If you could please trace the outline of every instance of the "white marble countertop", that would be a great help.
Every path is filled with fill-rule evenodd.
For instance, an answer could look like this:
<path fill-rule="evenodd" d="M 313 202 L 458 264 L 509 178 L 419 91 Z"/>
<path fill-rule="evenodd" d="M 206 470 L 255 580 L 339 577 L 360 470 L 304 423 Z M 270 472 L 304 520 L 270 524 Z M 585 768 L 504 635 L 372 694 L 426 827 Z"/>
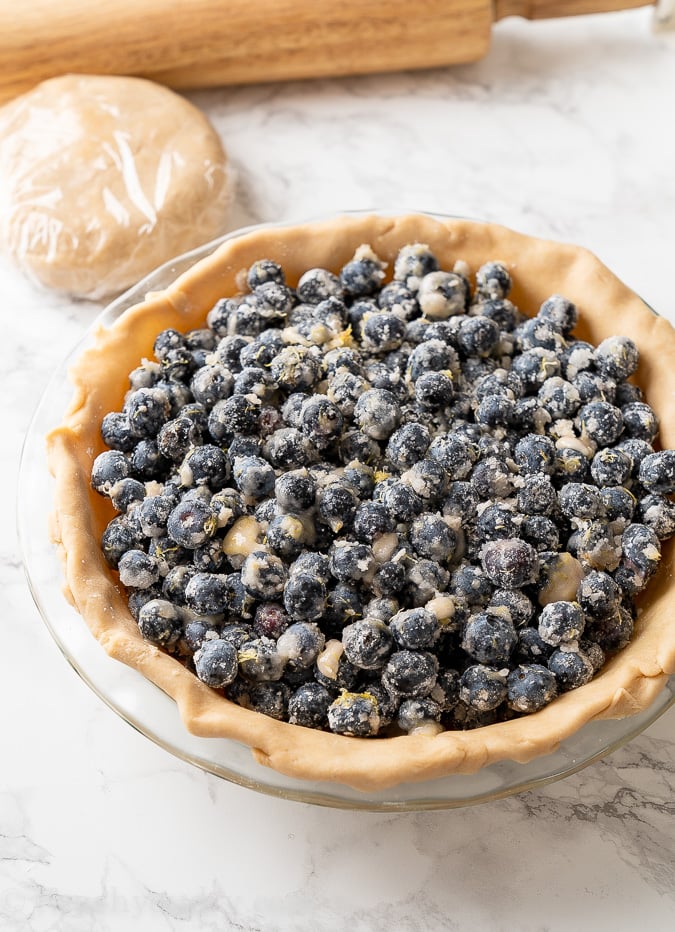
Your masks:
<path fill-rule="evenodd" d="M 7 932 L 110 932 L 114 930 L 374 930 L 534 930 L 671 928 L 675 925 L 674 708 L 629 745 L 573 777 L 534 792 L 465 810 L 397 815 L 341 812 L 263 797 L 206 774 L 158 749 L 105 707 L 74 674 L 48 635 L 28 592 L 14 537 L 14 501 L 20 449 L 29 418 L 52 370 L 81 335 L 98 307 L 45 295 L 5 264 L 0 266 L 4 383 L 2 469 L 0 580 L 4 602 L 0 658 L 0 927 Z M 495 29 L 492 52 L 482 62 L 449 70 L 203 92 L 191 95 L 221 133 L 239 177 L 231 227 L 257 221 L 295 219 L 352 207 L 412 207 L 496 220 L 529 233 L 576 242 L 592 249 L 652 305 L 675 322 L 672 263 L 675 252 L 675 46 L 650 34 L 648 10 L 535 24 L 507 20 Z"/>

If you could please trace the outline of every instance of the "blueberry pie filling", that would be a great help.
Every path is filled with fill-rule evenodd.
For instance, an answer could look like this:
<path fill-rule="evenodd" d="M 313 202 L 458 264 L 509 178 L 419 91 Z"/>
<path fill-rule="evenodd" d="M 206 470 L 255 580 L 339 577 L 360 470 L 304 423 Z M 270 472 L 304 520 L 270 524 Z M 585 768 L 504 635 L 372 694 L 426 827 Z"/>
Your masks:
<path fill-rule="evenodd" d="M 92 463 L 91 484 L 117 511 L 101 537 L 102 551 L 129 594 L 129 609 L 145 639 L 183 662 L 203 682 L 244 707 L 293 724 L 359 737 L 396 733 L 429 734 L 481 726 L 538 711 L 561 694 L 588 683 L 632 637 L 636 595 L 645 588 L 661 560 L 661 541 L 675 534 L 675 450 L 655 450 L 659 418 L 628 380 L 639 366 L 639 349 L 630 337 L 610 336 L 595 347 L 573 336 L 579 316 L 574 302 L 555 293 L 528 319 L 509 298 L 512 276 L 505 264 L 490 258 L 471 275 L 461 257 L 446 269 L 426 243 L 407 243 L 399 249 L 390 266 L 365 244 L 337 272 L 310 267 L 291 289 L 280 263 L 261 257 L 246 270 L 244 291 L 217 301 L 197 330 L 163 329 L 154 341 L 154 356 L 134 369 L 121 411 L 105 412 L 100 431 L 107 448 Z"/>
<path fill-rule="evenodd" d="M 172 697 L 188 732 L 205 737 L 226 737 L 247 744 L 258 762 L 294 777 L 342 782 L 363 790 L 477 770 L 505 758 L 523 762 L 549 752 L 591 720 L 629 716 L 649 706 L 675 668 L 672 607 L 675 427 L 672 410 L 675 337 L 673 331 L 589 253 L 491 225 L 418 216 L 362 215 L 296 226 L 260 228 L 231 237 L 169 285 L 98 329 L 70 372 L 76 391 L 63 421 L 48 437 L 48 458 L 55 480 L 53 538 L 64 560 L 67 594 L 102 647 Z"/>

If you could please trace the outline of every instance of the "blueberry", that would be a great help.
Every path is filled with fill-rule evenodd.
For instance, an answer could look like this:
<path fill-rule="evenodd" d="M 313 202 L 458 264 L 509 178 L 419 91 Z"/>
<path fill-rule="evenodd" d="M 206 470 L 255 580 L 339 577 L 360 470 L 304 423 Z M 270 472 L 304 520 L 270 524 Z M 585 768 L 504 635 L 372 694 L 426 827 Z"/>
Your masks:
<path fill-rule="evenodd" d="M 275 468 L 282 469 L 293 469 L 306 466 L 310 463 L 312 456 L 308 439 L 297 428 L 281 428 L 273 432 L 267 439 L 264 446 L 264 455 Z"/>
<path fill-rule="evenodd" d="M 497 615 L 508 618 L 516 628 L 521 628 L 530 621 L 534 613 L 534 606 L 526 594 L 520 590 L 514 589 L 495 589 L 489 599 L 488 612 Z"/>
<path fill-rule="evenodd" d="M 184 485 L 208 485 L 211 489 L 218 490 L 228 478 L 229 466 L 225 453 L 218 447 L 212 444 L 205 444 L 189 452 L 181 467 L 180 475 Z"/>
<path fill-rule="evenodd" d="M 279 506 L 283 511 L 295 514 L 301 514 L 313 507 L 316 493 L 316 483 L 305 468 L 284 473 L 275 480 L 274 493 Z"/>
<path fill-rule="evenodd" d="M 396 594 L 403 588 L 406 578 L 406 573 L 404 565 L 400 562 L 388 561 L 379 565 L 373 578 L 373 591 L 378 595 L 384 596 Z"/>
<path fill-rule="evenodd" d="M 480 295 L 492 299 L 506 298 L 510 291 L 512 284 L 511 277 L 505 265 L 499 262 L 491 261 L 482 265 L 476 273 L 476 283 L 478 291 Z"/>
<path fill-rule="evenodd" d="M 146 493 L 145 485 L 136 479 L 127 477 L 114 484 L 110 490 L 110 499 L 115 509 L 120 512 L 127 512 L 129 508 L 143 501 Z"/>
<path fill-rule="evenodd" d="M 324 686 L 316 682 L 302 684 L 291 696 L 288 703 L 288 720 L 291 724 L 320 729 L 328 725 L 328 709 L 331 704 L 331 695 Z"/>
<path fill-rule="evenodd" d="M 347 582 L 361 580 L 370 573 L 374 566 L 374 559 L 372 549 L 368 544 L 341 540 L 337 540 L 330 549 L 330 569 L 333 576 L 341 582 Z"/>
<path fill-rule="evenodd" d="M 400 406 L 395 397 L 391 392 L 384 389 L 369 389 L 359 398 L 354 410 L 354 419 L 361 430 L 368 436 L 377 440 L 386 440 L 400 424 Z"/>
<path fill-rule="evenodd" d="M 210 573 L 198 572 L 190 579 L 185 588 L 185 597 L 188 607 L 198 615 L 215 615 L 224 612 L 228 603 L 228 585 L 226 576 Z"/>
<path fill-rule="evenodd" d="M 346 464 L 343 474 L 344 481 L 354 490 L 358 497 L 362 499 L 370 496 L 374 490 L 375 484 L 375 478 L 373 469 L 369 466 L 357 460 L 352 460 Z"/>
<path fill-rule="evenodd" d="M 239 668 L 242 675 L 251 681 L 257 683 L 269 681 L 276 681 L 282 678 L 286 659 L 279 654 L 276 640 L 265 637 L 260 637 L 243 643 L 240 647 L 238 653 Z"/>
<path fill-rule="evenodd" d="M 201 681 L 214 688 L 224 688 L 234 681 L 238 673 L 237 650 L 232 644 L 225 640 L 218 638 L 205 640 L 194 656 L 195 672 Z"/>
<path fill-rule="evenodd" d="M 518 640 L 518 636 L 513 624 L 508 618 L 481 612 L 470 617 L 464 629 L 461 646 L 468 656 L 480 663 L 495 664 L 507 664 Z"/>
<path fill-rule="evenodd" d="M 459 684 L 460 676 L 457 670 L 450 668 L 441 668 L 438 673 L 437 680 L 429 696 L 440 708 L 442 713 L 450 712 L 459 702 Z"/>
<path fill-rule="evenodd" d="M 421 279 L 417 293 L 418 302 L 425 317 L 435 320 L 444 320 L 451 316 L 463 313 L 466 309 L 469 296 L 466 280 L 461 276 L 453 272 L 433 271 L 427 274 Z"/>
<path fill-rule="evenodd" d="M 610 615 L 600 618 L 591 619 L 586 632 L 601 651 L 613 652 L 621 649 L 629 643 L 633 633 L 633 618 L 623 605 L 617 605 L 615 611 Z M 580 642 L 580 649 L 584 648 Z M 591 654 L 588 658 L 592 660 Z"/>
<path fill-rule="evenodd" d="M 240 335 L 225 335 L 223 339 L 217 344 L 214 355 L 219 363 L 232 374 L 235 374 L 241 370 L 242 366 L 240 360 L 240 355 L 242 351 L 251 341 L 251 339 Z"/>
<path fill-rule="evenodd" d="M 437 259 L 426 244 L 415 243 L 403 246 L 398 252 L 394 265 L 394 280 L 403 282 L 413 292 L 417 291 L 424 276 L 439 269 L 439 264 Z"/>
<path fill-rule="evenodd" d="M 403 342 L 405 334 L 405 325 L 404 321 L 389 311 L 378 311 L 364 314 L 361 325 L 361 337 L 363 348 L 372 353 L 386 353 L 399 348 Z"/>
<path fill-rule="evenodd" d="M 527 713 L 535 712 L 542 708 L 555 698 L 558 691 L 555 676 L 548 668 L 540 664 L 521 664 L 509 673 L 507 681 L 508 692 L 507 697 L 509 708 L 516 712 Z"/>
<path fill-rule="evenodd" d="M 148 588 L 158 582 L 160 575 L 158 563 L 156 559 L 143 551 L 136 549 L 126 551 L 120 558 L 118 562 L 118 570 L 122 584 L 129 587 L 144 589 Z"/>
<path fill-rule="evenodd" d="M 548 437 L 530 433 L 519 440 L 515 448 L 514 459 L 519 468 L 521 474 L 528 476 L 541 473 L 552 475 L 554 468 L 555 446 L 552 440 Z"/>
<path fill-rule="evenodd" d="M 319 268 L 313 268 L 303 273 L 299 280 L 296 290 L 300 301 L 307 304 L 315 305 L 332 296 L 343 297 L 344 289 L 339 278 L 327 269 Z"/>
<path fill-rule="evenodd" d="M 394 481 L 384 489 L 382 496 L 382 503 L 394 522 L 409 522 L 424 509 L 424 502 L 411 487 L 402 481 Z"/>
<path fill-rule="evenodd" d="M 411 698 L 423 698 L 429 695 L 435 686 L 439 669 L 438 660 L 434 654 L 422 651 L 400 650 L 393 653 L 387 662 L 382 675 L 382 684 L 390 695 L 398 697 Z"/>
<path fill-rule="evenodd" d="M 225 557 L 222 547 L 223 542 L 221 538 L 212 538 L 199 547 L 192 551 L 192 558 L 193 564 L 199 572 L 217 573 L 222 567 L 224 563 Z"/>
<path fill-rule="evenodd" d="M 424 731 L 425 727 L 441 721 L 441 708 L 431 697 L 421 699 L 405 699 L 398 708 L 397 723 L 400 729 L 408 733 L 414 733 Z"/>
<path fill-rule="evenodd" d="M 561 362 L 555 351 L 545 349 L 541 347 L 536 347 L 513 357 L 512 369 L 520 378 L 526 390 L 535 392 L 548 378 L 559 375 L 561 370 Z"/>
<path fill-rule="evenodd" d="M 559 687 L 565 690 L 576 688 L 589 682 L 595 673 L 593 666 L 586 654 L 579 650 L 558 648 L 548 657 L 548 668 L 553 674 Z"/>
<path fill-rule="evenodd" d="M 476 515 L 478 498 L 471 484 L 465 481 L 454 481 L 449 484 L 442 506 L 443 516 L 460 518 L 464 522 L 473 521 Z"/>
<path fill-rule="evenodd" d="M 538 391 L 538 399 L 544 408 L 554 420 L 573 417 L 581 406 L 581 398 L 578 390 L 575 385 L 558 376 L 554 376 L 545 380 Z"/>
<path fill-rule="evenodd" d="M 607 520 L 611 522 L 621 519 L 625 522 L 630 522 L 635 512 L 637 501 L 634 495 L 627 489 L 620 486 L 609 486 L 601 489 L 601 496 Z"/>
<path fill-rule="evenodd" d="M 137 438 L 150 438 L 155 436 L 163 425 L 170 417 L 171 410 L 169 401 L 165 393 L 157 387 L 141 388 L 134 391 L 127 397 L 124 408 L 132 431 Z"/>
<path fill-rule="evenodd" d="M 633 523 L 629 525 L 622 533 L 621 544 L 623 555 L 623 560 L 629 562 L 649 576 L 655 572 L 661 560 L 661 548 L 659 539 L 652 529 L 642 524 Z"/>
<path fill-rule="evenodd" d="M 525 663 L 535 662 L 536 663 L 544 663 L 553 652 L 552 646 L 543 641 L 536 627 L 526 626 L 518 630 L 518 641 L 516 647 L 514 656 L 518 660 Z"/>
<path fill-rule="evenodd" d="M 290 620 L 282 605 L 272 602 L 265 602 L 257 606 L 254 618 L 253 627 L 254 632 L 259 636 L 272 638 L 277 640 L 289 626 Z"/>
<path fill-rule="evenodd" d="M 312 551 L 303 551 L 297 558 L 290 567 L 290 573 L 295 575 L 302 574 L 313 576 L 327 584 L 331 577 L 330 570 L 330 563 L 328 557 L 324 554 Z"/>
<path fill-rule="evenodd" d="M 165 474 L 168 466 L 167 460 L 160 453 L 156 441 L 152 440 L 141 440 L 134 446 L 129 459 L 130 469 L 134 476 L 142 481 L 160 478 Z"/>
<path fill-rule="evenodd" d="M 364 255 L 356 257 L 341 268 L 339 278 L 345 293 L 351 297 L 360 297 L 373 295 L 378 291 L 384 278 L 383 265 L 374 255 Z"/>
<path fill-rule="evenodd" d="M 410 530 L 410 541 L 416 553 L 421 557 L 442 562 L 451 559 L 455 552 L 457 545 L 457 534 L 440 515 L 426 512 L 420 515 L 413 520 Z"/>
<path fill-rule="evenodd" d="M 285 276 L 282 267 L 277 263 L 271 259 L 263 258 L 253 263 L 249 268 L 246 274 L 246 280 L 249 288 L 253 291 L 258 287 L 268 282 L 274 282 L 280 284 L 285 284 Z"/>
<path fill-rule="evenodd" d="M 523 351 L 539 348 L 558 353 L 564 348 L 564 341 L 560 327 L 556 324 L 549 320 L 545 320 L 538 316 L 523 322 L 514 331 L 518 348 Z"/>
<path fill-rule="evenodd" d="M 649 494 L 640 500 L 638 508 L 641 522 L 652 530 L 661 541 L 675 535 L 675 503 L 661 494 Z M 633 515 L 628 515 L 629 520 Z"/>
<path fill-rule="evenodd" d="M 638 386 L 626 381 L 620 381 L 617 385 L 616 392 L 615 403 L 621 407 L 637 402 L 642 401 L 644 397 L 642 389 Z"/>
<path fill-rule="evenodd" d="M 316 623 L 299 622 L 291 625 L 280 635 L 277 641 L 277 648 L 280 655 L 296 670 L 308 668 L 312 666 L 325 646 L 325 635 Z"/>
<path fill-rule="evenodd" d="M 413 650 L 425 649 L 432 646 L 439 634 L 439 621 L 433 613 L 423 608 L 417 608 L 398 612 L 390 620 L 389 627 L 398 647 Z"/>
<path fill-rule="evenodd" d="M 420 376 L 415 383 L 414 391 L 417 403 L 427 409 L 434 410 L 448 405 L 452 399 L 454 390 L 452 377 L 444 372 L 427 372 Z"/>
<path fill-rule="evenodd" d="M 153 350 L 155 357 L 160 361 L 166 360 L 172 351 L 185 347 L 184 337 L 179 332 L 174 329 L 165 329 L 159 333 L 155 339 Z"/>
<path fill-rule="evenodd" d="M 408 422 L 393 432 L 389 438 L 386 450 L 387 457 L 394 467 L 401 470 L 407 469 L 424 456 L 431 441 L 431 436 L 428 428 L 424 425 L 417 422 Z"/>
<path fill-rule="evenodd" d="M 582 434 L 601 446 L 609 446 L 618 440 L 623 428 L 623 417 L 620 409 L 607 402 L 597 401 L 583 406 L 579 412 L 579 423 Z"/>
<path fill-rule="evenodd" d="M 490 711 L 499 707 L 507 697 L 507 675 L 505 671 L 482 663 L 469 666 L 460 677 L 459 694 L 460 700 L 472 708 L 482 712 Z"/>
<path fill-rule="evenodd" d="M 590 519 L 602 515 L 604 511 L 604 506 L 601 494 L 598 489 L 589 484 L 569 482 L 558 492 L 558 499 L 561 511 L 567 518 Z"/>
<path fill-rule="evenodd" d="M 581 404 L 585 404 L 594 401 L 606 401 L 611 403 L 615 403 L 616 389 L 616 383 L 611 379 L 597 372 L 591 371 L 581 371 L 574 379 L 572 383 L 577 390 Z"/>
<path fill-rule="evenodd" d="M 549 477 L 541 472 L 527 476 L 523 485 L 518 489 L 517 498 L 518 510 L 527 515 L 550 515 L 555 512 L 557 504 L 557 497 L 555 489 Z"/>
<path fill-rule="evenodd" d="M 250 395 L 235 394 L 216 402 L 208 417 L 208 429 L 212 438 L 217 442 L 226 440 L 236 433 L 255 433 L 257 427 L 260 404 L 251 399 Z"/>
<path fill-rule="evenodd" d="M 452 574 L 450 591 L 463 599 L 472 606 L 485 606 L 490 599 L 493 591 L 493 586 L 481 568 L 465 562 L 458 567 Z"/>
<path fill-rule="evenodd" d="M 524 539 L 529 543 L 538 551 L 543 551 L 558 550 L 560 542 L 558 526 L 551 518 L 541 515 L 529 515 L 524 518 L 521 528 Z"/>
<path fill-rule="evenodd" d="M 429 457 L 419 461 L 402 475 L 403 481 L 410 486 L 417 495 L 426 502 L 433 502 L 442 497 L 447 487 L 448 481 L 446 471 L 438 461 Z"/>
<path fill-rule="evenodd" d="M 472 309 L 471 313 L 489 318 L 497 324 L 501 331 L 506 332 L 512 331 L 516 325 L 518 318 L 517 311 L 511 301 L 499 298 L 481 298 L 481 299 Z"/>
<path fill-rule="evenodd" d="M 562 482 L 575 483 L 583 483 L 590 478 L 590 462 L 588 458 L 574 447 L 568 446 L 563 446 L 556 449 L 554 476 L 561 478 Z"/>
<path fill-rule="evenodd" d="M 343 417 L 351 417 L 359 397 L 369 387 L 369 383 L 360 375 L 355 374 L 347 370 L 343 370 L 332 376 L 327 392 L 328 399 L 338 407 Z"/>
<path fill-rule="evenodd" d="M 574 303 L 562 296 L 557 294 L 551 296 L 541 305 L 537 314 L 538 318 L 549 323 L 567 337 L 577 324 L 578 318 L 578 312 Z"/>
<path fill-rule="evenodd" d="M 137 542 L 136 537 L 123 518 L 117 516 L 107 526 L 103 533 L 101 540 L 101 546 L 105 559 L 109 566 L 116 569 L 120 559 L 127 551 L 133 549 Z"/>
<path fill-rule="evenodd" d="M 659 428 L 659 421 L 653 409 L 648 405 L 639 401 L 624 405 L 621 409 L 624 427 L 624 436 L 642 440 L 648 443 L 652 443 L 658 434 Z"/>
<path fill-rule="evenodd" d="M 255 550 L 246 557 L 241 568 L 241 579 L 247 592 L 255 598 L 262 600 L 272 600 L 282 595 L 287 578 L 287 571 L 283 562 L 279 557 L 262 550 Z"/>
<path fill-rule="evenodd" d="M 216 532 L 216 522 L 208 503 L 198 499 L 184 500 L 171 511 L 167 521 L 167 530 L 169 537 L 182 547 L 193 549 L 202 545 Z"/>
<path fill-rule="evenodd" d="M 182 632 L 182 625 L 179 611 L 171 602 L 156 598 L 147 602 L 141 607 L 138 617 L 138 623 L 139 629 L 144 638 L 154 644 L 170 652 L 176 647 Z"/>
<path fill-rule="evenodd" d="M 373 501 L 360 503 L 354 512 L 353 525 L 353 531 L 356 538 L 363 543 L 371 544 L 383 534 L 391 532 L 395 526 L 389 511 L 384 503 Z"/>
<path fill-rule="evenodd" d="M 434 560 L 417 560 L 408 567 L 406 577 L 405 594 L 409 603 L 416 607 L 424 605 L 438 593 L 444 591 L 450 578 L 448 571 Z"/>
<path fill-rule="evenodd" d="M 614 379 L 621 380 L 629 378 L 637 368 L 639 360 L 639 352 L 634 342 L 626 336 L 613 336 L 603 340 L 595 350 L 594 357 L 595 365 L 600 372 Z"/>
<path fill-rule="evenodd" d="M 307 533 L 307 528 L 300 519 L 292 515 L 282 514 L 272 518 L 266 530 L 265 541 L 269 549 L 284 560 L 291 560 L 300 554 L 306 541 Z"/>
<path fill-rule="evenodd" d="M 294 293 L 281 281 L 274 281 L 270 280 L 257 285 L 254 290 L 255 305 L 258 309 L 268 328 L 280 325 L 291 311 L 295 302 Z M 259 333 L 267 332 L 264 327 Z"/>
<path fill-rule="evenodd" d="M 413 349 L 408 358 L 407 375 L 414 384 L 422 375 L 431 371 L 444 372 L 450 371 L 455 375 L 459 375 L 459 362 L 457 353 L 451 346 L 439 339 L 431 339 L 423 342 Z"/>
<path fill-rule="evenodd" d="M 339 453 L 342 463 L 348 463 L 354 460 L 358 460 L 365 464 L 373 465 L 378 463 L 381 457 L 381 450 L 377 441 L 359 430 L 351 430 L 345 432 L 339 440 Z"/>
<path fill-rule="evenodd" d="M 210 499 L 209 506 L 216 523 L 218 529 L 228 528 L 234 520 L 240 517 L 244 514 L 244 506 L 241 494 L 238 490 L 230 488 L 225 488 L 215 493 Z"/>
<path fill-rule="evenodd" d="M 591 476 L 598 487 L 611 486 L 619 486 L 628 480 L 631 470 L 631 460 L 626 454 L 616 448 L 607 448 L 597 451 L 591 463 Z"/>
<path fill-rule="evenodd" d="M 414 292 L 402 281 L 394 280 L 382 288 L 377 295 L 377 303 L 380 308 L 386 309 L 404 321 L 411 321 L 419 316 L 421 312 Z"/>
<path fill-rule="evenodd" d="M 128 477 L 130 471 L 128 459 L 121 451 L 110 450 L 99 454 L 94 460 L 91 473 L 91 485 L 98 493 L 108 495 L 115 484 Z"/>
<path fill-rule="evenodd" d="M 500 331 L 498 325 L 492 320 L 485 316 L 463 318 L 457 337 L 458 346 L 465 356 L 476 356 L 480 357 L 489 355 L 496 345 L 500 337 Z"/>
<path fill-rule="evenodd" d="M 518 589 L 524 585 L 535 581 L 539 571 L 539 558 L 534 548 L 527 542 L 514 538 L 486 542 L 482 552 L 481 561 L 485 572 L 495 585 L 504 588 Z"/>
<path fill-rule="evenodd" d="M 126 413 L 120 412 L 110 412 L 103 417 L 101 425 L 101 436 L 105 444 L 112 449 L 124 452 L 130 452 L 134 447 L 137 441 L 137 436 L 132 426 Z"/>
<path fill-rule="evenodd" d="M 142 503 L 139 510 L 140 524 L 145 536 L 150 537 L 166 536 L 167 524 L 169 516 L 178 503 L 178 496 L 166 491 L 158 495 L 146 497 Z"/>
<path fill-rule="evenodd" d="M 558 601 L 549 603 L 543 607 L 539 620 L 538 630 L 541 637 L 544 642 L 553 646 L 558 646 L 564 643 L 574 642 L 578 640 L 584 631 L 585 623 L 584 613 L 579 603 L 568 601 Z"/>
<path fill-rule="evenodd" d="M 505 540 L 513 538 L 519 533 L 519 524 L 511 507 L 503 503 L 495 503 L 483 508 L 476 523 L 476 535 L 479 541 L 488 541 Z"/>
<path fill-rule="evenodd" d="M 251 366 L 267 368 L 276 354 L 283 349 L 284 344 L 281 332 L 276 327 L 264 331 L 249 343 L 242 347 L 239 356 L 239 363 L 242 369 Z"/>
<path fill-rule="evenodd" d="M 469 475 L 479 454 L 473 445 L 459 437 L 450 434 L 439 436 L 433 439 L 427 450 L 427 456 L 440 464 L 453 479 L 460 480 Z"/>
<path fill-rule="evenodd" d="M 304 401 L 300 413 L 300 429 L 312 442 L 323 445 L 340 435 L 344 424 L 344 417 L 338 406 L 324 395 L 315 394 Z"/>
<path fill-rule="evenodd" d="M 177 565 L 170 569 L 164 578 L 162 585 L 162 592 L 166 599 L 178 605 L 183 606 L 187 605 L 187 601 L 185 593 L 187 585 L 198 571 L 193 565 Z"/>
<path fill-rule="evenodd" d="M 669 449 L 646 455 L 639 465 L 639 480 L 648 492 L 669 495 L 675 492 L 675 450 Z"/>
<path fill-rule="evenodd" d="M 190 417 L 177 417 L 164 424 L 157 435 L 157 445 L 159 453 L 166 459 L 174 463 L 180 463 L 191 448 L 197 445 L 201 442 L 202 433 L 199 427 Z"/>
<path fill-rule="evenodd" d="M 313 621 L 321 617 L 326 605 L 326 585 L 320 580 L 304 572 L 292 574 L 285 585 L 283 597 L 284 606 L 290 617 L 294 620 Z"/>
<path fill-rule="evenodd" d="M 242 456 L 235 459 L 232 472 L 234 481 L 242 495 L 252 498 L 261 498 L 272 493 L 275 485 L 275 475 L 273 467 L 263 458 L 256 456 Z"/>
<path fill-rule="evenodd" d="M 375 697 L 367 693 L 358 694 L 345 691 L 332 702 L 328 709 L 327 717 L 330 730 L 334 733 L 358 737 L 367 737 L 376 735 L 380 727 L 380 718 L 378 710 L 378 703 Z"/>
<path fill-rule="evenodd" d="M 470 480 L 472 487 L 479 498 L 485 500 L 503 499 L 509 497 L 513 490 L 512 474 L 506 464 L 495 456 L 488 456 L 477 463 L 472 471 Z"/>

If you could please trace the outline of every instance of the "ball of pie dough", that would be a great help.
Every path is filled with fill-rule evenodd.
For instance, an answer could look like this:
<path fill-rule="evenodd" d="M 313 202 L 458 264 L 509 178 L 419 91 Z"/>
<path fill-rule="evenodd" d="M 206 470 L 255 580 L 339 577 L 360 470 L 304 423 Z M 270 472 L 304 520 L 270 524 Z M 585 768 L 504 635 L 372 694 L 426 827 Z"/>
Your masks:
<path fill-rule="evenodd" d="M 181 96 L 148 80 L 128 77 L 69 75 L 46 81 L 0 109 L 0 247 L 44 285 L 75 296 L 98 299 L 121 292 L 163 262 L 223 232 L 229 191 L 226 157 L 218 136 L 204 115 Z"/>

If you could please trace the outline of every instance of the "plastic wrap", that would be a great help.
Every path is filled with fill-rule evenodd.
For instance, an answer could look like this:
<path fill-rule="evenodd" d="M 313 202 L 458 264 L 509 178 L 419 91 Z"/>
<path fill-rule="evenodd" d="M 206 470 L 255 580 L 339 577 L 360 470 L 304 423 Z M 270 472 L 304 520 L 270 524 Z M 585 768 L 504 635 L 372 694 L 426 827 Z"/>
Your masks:
<path fill-rule="evenodd" d="M 0 109 L 0 246 L 25 272 L 45 286 L 76 296 L 98 300 L 121 292 L 163 262 L 224 232 L 230 188 L 226 158 L 220 139 L 204 115 L 179 95 L 147 80 L 134 78 L 69 75 L 47 81 Z"/>

